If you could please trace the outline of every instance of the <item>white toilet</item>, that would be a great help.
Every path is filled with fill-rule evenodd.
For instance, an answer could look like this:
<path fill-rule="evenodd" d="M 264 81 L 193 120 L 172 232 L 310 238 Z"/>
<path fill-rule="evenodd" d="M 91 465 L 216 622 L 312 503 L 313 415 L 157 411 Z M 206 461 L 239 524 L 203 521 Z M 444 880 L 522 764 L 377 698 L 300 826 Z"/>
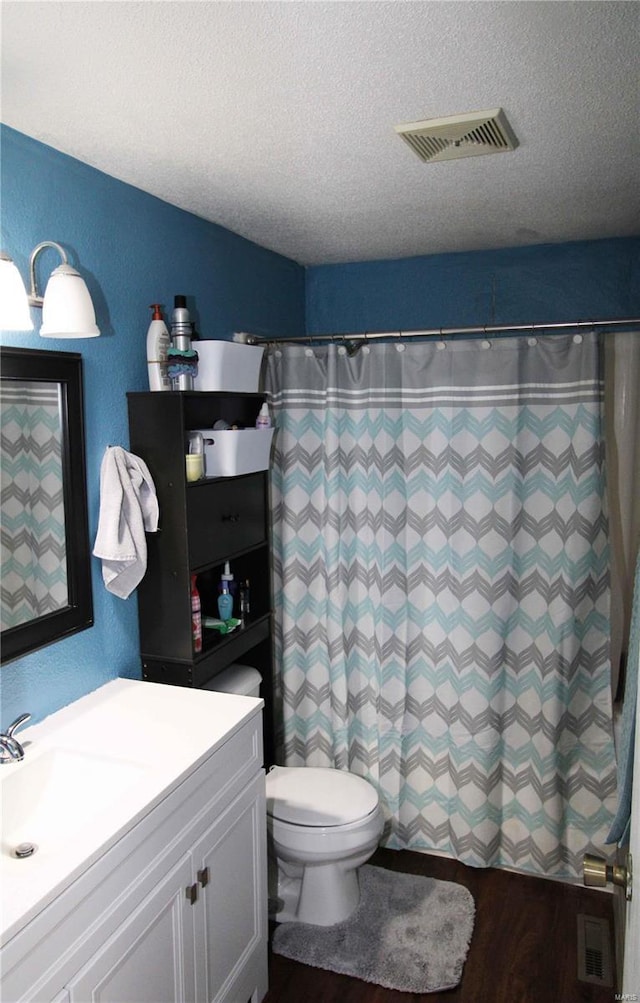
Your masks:
<path fill-rule="evenodd" d="M 357 869 L 369 859 L 378 845 L 384 827 L 384 818 L 376 789 L 365 779 L 345 771 L 326 768 L 273 766 L 266 775 L 267 825 L 268 829 L 270 918 L 280 922 L 302 922 L 326 926 L 345 920 L 357 907 L 360 896 Z M 254 667 L 234 664 L 207 684 L 205 688 L 258 697 L 262 677 Z"/>
<path fill-rule="evenodd" d="M 325 926 L 344 920 L 356 909 L 360 897 L 357 869 L 368 860 L 376 848 L 383 830 L 384 818 L 376 789 L 365 779 L 345 771 L 327 768 L 274 766 L 268 773 L 266 779 L 267 816 L 270 864 L 270 917 L 278 922 L 303 922 Z"/>

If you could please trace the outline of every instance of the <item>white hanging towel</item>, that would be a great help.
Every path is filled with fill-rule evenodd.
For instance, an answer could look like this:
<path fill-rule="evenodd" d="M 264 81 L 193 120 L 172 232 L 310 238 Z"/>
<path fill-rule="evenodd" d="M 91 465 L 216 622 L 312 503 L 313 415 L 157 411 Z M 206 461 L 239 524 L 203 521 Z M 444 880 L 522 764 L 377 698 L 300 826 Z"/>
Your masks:
<path fill-rule="evenodd" d="M 118 446 L 106 448 L 101 466 L 100 479 L 100 502 L 99 523 L 93 550 L 94 555 L 102 560 L 102 575 L 106 590 L 123 599 L 127 599 L 145 575 L 147 563 L 147 548 L 145 532 L 157 532 L 159 511 L 154 482 L 147 467 L 142 459 Z"/>

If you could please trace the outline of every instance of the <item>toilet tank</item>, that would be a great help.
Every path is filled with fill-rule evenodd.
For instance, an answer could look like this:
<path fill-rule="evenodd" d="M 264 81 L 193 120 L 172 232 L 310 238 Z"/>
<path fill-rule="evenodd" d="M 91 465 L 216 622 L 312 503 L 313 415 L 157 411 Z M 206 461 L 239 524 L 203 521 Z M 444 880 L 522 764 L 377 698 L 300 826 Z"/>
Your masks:
<path fill-rule="evenodd" d="M 209 690 L 220 692 L 224 692 L 255 697 L 259 697 L 262 677 L 255 667 L 234 663 L 209 681 L 203 688 Z"/>

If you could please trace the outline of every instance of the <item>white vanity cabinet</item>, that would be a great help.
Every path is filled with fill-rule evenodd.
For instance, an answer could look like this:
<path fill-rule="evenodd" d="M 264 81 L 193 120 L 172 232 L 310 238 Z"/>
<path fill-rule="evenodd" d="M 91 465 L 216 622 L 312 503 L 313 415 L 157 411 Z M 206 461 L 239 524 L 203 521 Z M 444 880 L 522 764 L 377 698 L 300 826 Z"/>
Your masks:
<path fill-rule="evenodd" d="M 2 1003 L 231 1003 L 259 1003 L 267 993 L 266 819 L 261 715 L 257 701 L 251 703 L 257 708 L 206 760 L 192 770 L 80 875 L 2 947 Z"/>

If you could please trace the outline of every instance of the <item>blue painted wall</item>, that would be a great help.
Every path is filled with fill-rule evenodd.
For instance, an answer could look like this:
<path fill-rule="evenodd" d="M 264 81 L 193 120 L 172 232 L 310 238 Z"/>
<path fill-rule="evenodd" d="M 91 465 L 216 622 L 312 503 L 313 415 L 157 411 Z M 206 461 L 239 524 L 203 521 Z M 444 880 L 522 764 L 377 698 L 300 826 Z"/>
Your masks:
<path fill-rule="evenodd" d="M 12 256 L 27 282 L 29 253 L 41 240 L 55 240 L 66 248 L 71 263 L 83 272 L 94 301 L 101 338 L 84 340 L 40 339 L 37 333 L 3 333 L 3 344 L 62 351 L 79 351 L 83 355 L 90 537 L 93 544 L 99 512 L 99 468 L 107 444 L 128 445 L 126 391 L 147 390 L 146 331 L 151 315 L 147 305 L 157 301 L 172 309 L 174 293 L 184 293 L 203 337 L 229 339 L 235 330 L 294 335 L 304 330 L 304 269 L 290 260 L 266 250 L 222 228 L 169 205 L 4 126 L 0 132 L 2 163 L 2 247 Z M 117 676 L 140 677 L 136 597 L 123 601 L 110 596 L 102 585 L 99 562 L 92 558 L 95 627 L 7 665 L 0 670 L 1 722 L 3 727 L 25 709 L 38 720 Z M 59 257 L 47 250 L 40 291 Z M 38 328 L 42 313 L 33 311 Z"/>
<path fill-rule="evenodd" d="M 539 323 L 640 316 L 640 237 L 474 252 L 437 255 L 396 260 L 313 267 L 307 270 L 306 299 L 306 333 L 334 333 L 524 323 Z"/>
<path fill-rule="evenodd" d="M 2 166 L 2 247 L 9 251 L 26 279 L 30 251 L 46 238 L 63 244 L 85 277 L 95 303 L 102 338 L 82 341 L 42 340 L 36 334 L 4 334 L 2 343 L 82 353 L 84 361 L 90 537 L 93 542 L 98 519 L 100 462 L 107 444 L 128 444 L 126 391 L 147 389 L 145 337 L 150 314 L 147 305 L 158 300 L 170 309 L 175 293 L 184 293 L 203 337 L 228 339 L 235 330 L 286 336 L 313 333 L 567 320 L 640 315 L 640 237 L 317 267 L 305 270 L 295 263 L 112 178 L 6 127 L 0 127 Z M 6 666 L 0 672 L 1 726 L 26 709 L 38 720 L 117 676 L 140 677 L 136 595 L 124 602 L 107 594 L 102 585 L 99 562 L 93 559 L 94 627 Z M 58 263 L 53 252 L 43 275 Z"/>

